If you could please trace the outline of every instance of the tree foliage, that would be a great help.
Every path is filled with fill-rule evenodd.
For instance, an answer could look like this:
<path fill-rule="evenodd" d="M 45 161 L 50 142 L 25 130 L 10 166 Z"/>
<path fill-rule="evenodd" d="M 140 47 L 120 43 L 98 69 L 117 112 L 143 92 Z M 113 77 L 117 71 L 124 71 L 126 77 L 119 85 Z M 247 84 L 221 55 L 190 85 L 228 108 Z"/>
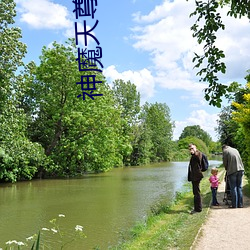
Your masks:
<path fill-rule="evenodd" d="M 246 86 L 246 92 L 247 93 L 243 94 L 243 100 L 245 100 L 241 103 L 236 102 L 236 101 L 232 102 L 232 106 L 236 108 L 236 110 L 232 112 L 233 120 L 237 122 L 238 123 L 240 128 L 241 129 L 237 130 L 241 132 L 241 146 L 240 150 L 243 154 L 246 164 L 246 171 L 249 177 L 250 173 L 250 156 L 249 158 L 250 152 L 250 147 L 248 141 L 249 143 L 250 137 L 250 82 L 248 82 Z M 245 78 L 249 80 L 249 75 L 248 78 Z"/>
<path fill-rule="evenodd" d="M 178 142 L 178 146 L 180 150 L 186 150 L 186 152 L 190 152 L 188 150 L 188 145 L 191 143 L 195 144 L 198 150 L 206 154 L 207 156 L 209 153 L 209 152 L 208 148 L 204 142 L 200 139 L 194 136 L 188 136 L 184 138 L 179 140 Z"/>
<path fill-rule="evenodd" d="M 238 146 L 235 143 L 235 136 L 239 128 L 239 124 L 235 121 L 232 118 L 232 110 L 231 106 L 227 106 L 229 107 L 224 107 L 221 111 L 219 115 L 218 124 L 218 126 L 216 130 L 220 137 L 219 140 L 221 143 L 222 144 L 226 144 L 234 147 Z"/>
<path fill-rule="evenodd" d="M 249 177 L 250 170 L 249 172 L 250 166 L 250 160 L 249 156 L 250 150 L 248 143 L 250 131 L 249 129 L 250 119 L 249 113 L 250 107 L 250 101 L 249 103 L 250 95 L 250 79 L 249 74 L 244 78 L 248 81 L 246 87 L 240 87 L 238 86 L 234 94 L 235 95 L 230 96 L 230 100 L 232 105 L 227 107 L 223 108 L 219 116 L 218 125 L 217 131 L 220 136 L 220 140 L 221 144 L 225 144 L 224 143 L 237 148 L 240 152 L 242 156 L 246 170 Z"/>
<path fill-rule="evenodd" d="M 117 166 L 146 164 L 152 162 L 172 160 L 173 154 L 173 144 L 172 140 L 173 126 L 170 115 L 170 109 L 165 103 L 145 104 L 140 108 L 140 96 L 135 84 L 117 79 L 113 84 L 113 88 L 107 83 L 102 73 L 93 70 L 94 72 L 79 71 L 77 59 L 77 49 L 74 40 L 70 39 L 63 44 L 55 42 L 49 47 L 43 47 L 38 66 L 33 61 L 24 66 L 23 60 L 26 52 L 26 47 L 20 40 L 22 31 L 14 26 L 15 4 L 13 0 L 0 1 L 0 130 L 0 181 L 14 181 L 50 176 L 73 176 L 93 171 L 98 172 L 107 171 Z M 83 99 L 76 97 L 82 93 L 79 83 L 87 74 L 94 73 L 97 83 L 96 92 L 104 96 L 98 96 L 93 100 L 87 96 Z"/>
<path fill-rule="evenodd" d="M 171 158 L 171 143 L 173 125 L 170 118 L 170 110 L 166 104 L 158 103 L 153 104 L 145 103 L 140 109 L 140 96 L 136 89 L 136 85 L 129 82 L 125 82 L 122 80 L 116 80 L 113 84 L 113 88 L 115 99 L 122 111 L 121 116 L 123 123 L 123 136 L 128 139 L 131 145 L 132 151 L 130 155 L 124 156 L 124 165 L 139 165 L 154 162 L 168 160 Z"/>
<path fill-rule="evenodd" d="M 208 148 L 212 140 L 211 136 L 198 125 L 194 125 L 192 126 L 188 126 L 184 128 L 179 138 L 179 140 L 180 140 L 187 137 L 196 137 L 203 141 L 207 146 Z"/>
<path fill-rule="evenodd" d="M 122 128 L 121 132 L 123 139 L 130 143 L 131 148 L 132 152 L 124 151 L 123 154 L 123 164 L 127 166 L 128 165 L 140 165 L 137 158 L 138 142 L 138 134 L 139 130 L 138 123 L 138 117 L 140 110 L 140 95 L 136 88 L 136 84 L 129 82 L 131 81 L 126 82 L 120 79 L 118 79 L 113 82 L 112 90 L 117 107 L 121 110 L 121 116 L 120 116 L 122 124 Z"/>
<path fill-rule="evenodd" d="M 232 90 L 228 86 L 219 82 L 218 73 L 226 73 L 226 66 L 224 62 L 225 55 L 222 49 L 218 48 L 215 43 L 217 38 L 216 34 L 217 34 L 219 30 L 225 30 L 225 25 L 223 24 L 219 8 L 226 5 L 230 5 L 230 9 L 227 15 L 233 16 L 236 18 L 240 18 L 243 16 L 248 16 L 250 19 L 250 5 L 248 0 L 236 1 L 238 0 L 224 0 L 220 1 L 216 0 L 200 0 L 196 2 L 196 8 L 194 12 L 189 15 L 198 17 L 190 29 L 193 31 L 193 37 L 197 38 L 198 44 L 204 44 L 203 49 L 203 54 L 199 56 L 196 52 L 193 61 L 196 65 L 194 67 L 199 69 L 197 75 L 200 76 L 200 81 L 208 82 L 209 86 L 205 90 L 205 99 L 212 105 L 220 107 L 222 101 L 221 97 Z"/>
<path fill-rule="evenodd" d="M 128 123 L 128 125 L 134 124 L 137 122 L 139 111 L 140 113 L 140 93 L 136 90 L 136 85 L 130 82 L 130 81 L 126 82 L 120 79 L 118 79 L 113 82 L 113 87 L 112 89 L 116 100 L 119 105 L 122 109 L 122 113 L 121 114 L 122 118 L 126 119 Z"/>
<path fill-rule="evenodd" d="M 0 110 L 3 109 L 12 94 L 13 90 L 17 90 L 21 91 L 21 89 L 18 85 L 15 74 L 18 68 L 19 67 L 24 65 L 22 60 L 26 53 L 26 45 L 21 42 L 20 40 L 22 36 L 20 29 L 14 26 L 14 18 L 16 15 L 15 7 L 16 5 L 13 0 L 6 0 L 0 2 L 0 91 Z"/>
<path fill-rule="evenodd" d="M 133 126 L 133 130 L 132 131 L 133 135 L 132 146 L 133 150 L 130 156 L 130 163 L 135 166 L 138 165 L 142 165 L 150 163 L 152 159 L 152 155 L 153 143 L 151 139 L 151 133 L 150 129 L 148 129 L 147 125 L 144 121 Z"/>
<path fill-rule="evenodd" d="M 151 162 L 164 161 L 169 160 L 170 156 L 172 140 L 173 130 L 173 124 L 171 120 L 169 107 L 164 103 L 156 103 L 154 104 L 145 103 L 142 108 L 141 118 L 141 122 L 145 128 L 152 144 L 151 154 L 150 156 Z"/>
<path fill-rule="evenodd" d="M 93 100 L 87 97 L 84 101 L 77 97 L 81 89 L 76 84 L 85 72 L 78 71 L 78 65 L 75 59 L 77 51 L 73 41 L 69 40 L 65 45 L 54 42 L 52 48 L 43 48 L 39 66 L 33 65 L 30 69 L 30 75 L 28 79 L 30 88 L 27 97 L 24 101 L 24 106 L 32 106 L 29 128 L 30 126 L 29 134 L 32 141 L 40 143 L 45 149 L 46 155 L 50 157 L 56 165 L 55 168 L 43 169 L 43 171 L 51 174 L 72 175 L 89 171 L 106 171 L 117 165 L 120 165 L 122 160 L 122 151 L 128 150 L 129 146 L 120 134 L 121 126 L 121 120 L 120 118 L 121 110 L 116 107 L 111 90 L 106 83 L 102 74 L 96 74 L 96 81 L 100 81 L 97 87 L 97 92 L 103 94 Z"/>
<path fill-rule="evenodd" d="M 26 116 L 23 109 L 20 105 L 20 99 L 23 97 L 26 87 L 23 80 L 24 76 L 17 70 L 24 65 L 22 60 L 26 52 L 26 45 L 21 42 L 21 30 L 13 25 L 14 23 L 14 18 L 16 14 L 14 1 L 10 0 L 0 1 L 0 91 L 0 149 L 1 153 L 0 162 L 0 179 L 2 180 L 14 182 L 21 179 L 32 179 L 36 172 L 38 167 L 47 164 L 43 149 L 40 144 L 32 143 L 27 137 L 27 127 Z"/>

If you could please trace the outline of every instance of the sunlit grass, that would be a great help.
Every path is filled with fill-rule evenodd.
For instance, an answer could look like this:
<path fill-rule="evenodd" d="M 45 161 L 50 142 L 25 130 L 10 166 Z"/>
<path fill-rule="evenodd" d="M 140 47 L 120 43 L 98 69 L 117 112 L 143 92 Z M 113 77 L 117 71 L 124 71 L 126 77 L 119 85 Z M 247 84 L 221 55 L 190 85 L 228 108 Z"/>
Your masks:
<path fill-rule="evenodd" d="M 124 250 L 148 250 L 155 249 L 153 250 L 176 249 L 190 249 L 195 240 L 202 225 L 205 221 L 207 216 L 211 201 L 211 197 L 210 184 L 208 180 L 209 176 L 208 172 L 206 176 L 201 182 L 201 187 L 203 208 L 203 212 L 192 215 L 188 214 L 193 207 L 193 195 L 191 191 L 191 185 L 190 183 L 185 187 L 183 192 L 177 193 L 174 201 L 170 204 L 164 203 L 164 201 L 151 207 L 151 212 L 145 220 L 145 221 L 138 223 L 131 231 L 127 238 L 124 237 L 123 242 L 116 246 L 109 249 Z M 250 185 L 246 178 L 244 178 L 244 183 L 243 190 L 244 194 L 250 197 Z M 221 182 L 224 182 L 225 169 L 221 167 L 219 169 L 220 172 L 219 177 Z"/>
<path fill-rule="evenodd" d="M 250 185 L 249 181 L 245 178 L 244 177 L 244 182 L 243 191 L 246 196 L 250 197 Z"/>
<path fill-rule="evenodd" d="M 177 192 L 175 198 L 171 204 L 164 203 L 164 201 L 152 207 L 150 213 L 145 221 L 137 224 L 131 231 L 128 237 L 117 246 L 110 249 L 118 249 L 135 250 L 144 249 L 142 250 L 151 249 L 158 250 L 171 249 L 190 249 L 200 228 L 204 222 L 206 218 L 211 199 L 210 185 L 207 176 L 201 181 L 201 187 L 203 206 L 203 212 L 192 215 L 189 214 L 193 207 L 193 196 L 190 183 L 187 184 L 182 192 Z"/>

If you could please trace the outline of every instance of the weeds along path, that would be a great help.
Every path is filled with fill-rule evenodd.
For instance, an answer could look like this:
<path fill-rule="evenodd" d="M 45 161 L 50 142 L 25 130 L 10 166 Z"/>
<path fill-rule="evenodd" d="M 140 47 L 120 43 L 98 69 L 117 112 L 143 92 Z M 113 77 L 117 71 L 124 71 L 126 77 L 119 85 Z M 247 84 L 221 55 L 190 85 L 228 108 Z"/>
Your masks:
<path fill-rule="evenodd" d="M 244 250 L 250 250 L 250 239 L 249 235 L 250 229 L 250 198 L 244 196 L 244 208 L 231 209 L 223 202 L 225 190 L 225 183 L 223 180 L 218 189 L 218 201 L 221 205 L 217 207 L 211 207 L 209 210 L 207 220 L 201 228 L 195 241 L 190 249 L 195 250 L 210 250 L 214 249 L 219 250 L 219 249 Z"/>

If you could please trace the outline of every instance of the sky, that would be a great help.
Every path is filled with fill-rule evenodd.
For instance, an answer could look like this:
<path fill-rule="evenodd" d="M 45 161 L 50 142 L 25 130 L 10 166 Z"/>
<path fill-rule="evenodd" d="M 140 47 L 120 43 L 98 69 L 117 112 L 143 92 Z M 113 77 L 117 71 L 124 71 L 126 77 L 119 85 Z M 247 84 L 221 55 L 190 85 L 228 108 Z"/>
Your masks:
<path fill-rule="evenodd" d="M 16 0 L 17 15 L 14 24 L 22 29 L 22 42 L 26 43 L 28 52 L 24 61 L 27 63 L 33 60 L 38 64 L 43 46 L 51 46 L 52 42 L 64 43 L 69 37 L 75 37 L 75 22 L 77 22 L 78 32 L 83 31 L 83 21 L 86 20 L 87 30 L 93 27 L 98 19 L 98 24 L 92 33 L 97 39 L 102 50 L 103 73 L 110 84 L 116 79 L 120 79 L 134 83 L 141 96 L 141 106 L 146 102 L 153 103 L 166 103 L 170 109 L 171 118 L 175 125 L 173 139 L 177 140 L 186 126 L 199 125 L 204 130 L 209 133 L 215 142 L 218 138 L 214 129 L 217 125 L 218 115 L 222 109 L 210 105 L 204 99 L 204 91 L 207 83 L 201 83 L 196 75 L 197 71 L 192 62 L 194 52 L 198 53 L 202 52 L 202 48 L 193 37 L 190 28 L 196 19 L 188 17 L 195 9 L 194 0 L 176 0 L 97 0 L 96 11 L 93 18 L 84 16 L 77 19 L 74 12 L 75 4 L 70 0 Z M 250 68 L 250 23 L 247 18 L 237 19 L 227 16 L 227 7 L 220 11 L 227 29 L 218 33 L 217 44 L 226 54 L 225 62 L 228 68 L 226 74 L 219 76 L 222 83 L 227 84 L 236 81 L 245 85 L 246 81 L 244 78 Z M 89 37 L 88 42 L 88 49 L 94 49 L 97 45 L 95 40 Z M 79 36 L 79 48 L 85 48 L 83 36 Z M 223 105 L 229 104 L 225 101 Z"/>

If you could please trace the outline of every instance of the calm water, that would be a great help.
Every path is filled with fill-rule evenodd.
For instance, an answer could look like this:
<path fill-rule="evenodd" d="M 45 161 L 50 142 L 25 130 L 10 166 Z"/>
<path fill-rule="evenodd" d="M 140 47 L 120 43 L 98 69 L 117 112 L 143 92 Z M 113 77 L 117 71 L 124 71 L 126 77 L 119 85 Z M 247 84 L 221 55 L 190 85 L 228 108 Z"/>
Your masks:
<path fill-rule="evenodd" d="M 0 189 L 0 247 L 4 248 L 6 241 L 11 240 L 25 241 L 25 238 L 37 233 L 42 227 L 51 228 L 50 220 L 56 218 L 62 230 L 70 235 L 74 233 L 74 227 L 77 225 L 82 225 L 87 238 L 78 243 L 73 243 L 63 249 L 92 249 L 98 245 L 101 249 L 106 249 L 111 245 L 116 245 L 122 232 L 126 231 L 134 225 L 136 221 L 140 221 L 144 219 L 153 204 L 160 200 L 164 197 L 168 197 L 169 201 L 173 199 L 175 192 L 181 189 L 186 180 L 187 170 L 187 162 L 172 162 L 170 163 L 158 164 L 134 168 L 115 169 L 107 173 L 95 175 L 90 175 L 80 179 L 54 180 L 41 180 L 11 184 L 1 184 Z M 52 232 L 43 232 L 47 234 L 42 237 L 56 242 L 58 234 L 51 236 Z M 218 165 L 220 161 L 210 161 L 211 165 Z M 65 218 L 58 217 L 59 214 L 64 214 Z M 60 249 L 54 246 L 53 249 Z"/>

